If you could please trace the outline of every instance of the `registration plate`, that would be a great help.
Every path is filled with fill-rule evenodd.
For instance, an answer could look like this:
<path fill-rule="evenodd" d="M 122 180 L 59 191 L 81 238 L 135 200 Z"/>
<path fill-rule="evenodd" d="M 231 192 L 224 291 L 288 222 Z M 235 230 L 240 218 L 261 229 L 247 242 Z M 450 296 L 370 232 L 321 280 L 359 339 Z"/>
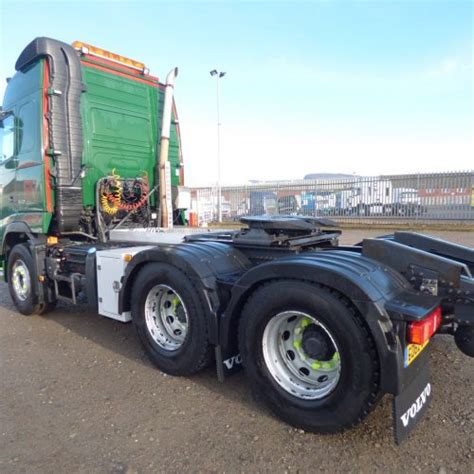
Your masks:
<path fill-rule="evenodd" d="M 428 344 L 429 340 L 422 344 L 408 344 L 406 348 L 405 347 L 404 362 L 405 367 L 408 367 L 419 355 L 425 348 Z"/>

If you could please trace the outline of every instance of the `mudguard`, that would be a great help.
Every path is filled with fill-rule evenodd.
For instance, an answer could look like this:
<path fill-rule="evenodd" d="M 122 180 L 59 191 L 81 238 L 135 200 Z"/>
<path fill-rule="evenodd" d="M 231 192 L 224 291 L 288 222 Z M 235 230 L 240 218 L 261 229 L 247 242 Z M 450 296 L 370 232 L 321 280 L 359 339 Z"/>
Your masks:
<path fill-rule="evenodd" d="M 32 231 L 30 227 L 26 222 L 20 221 L 15 221 L 9 223 L 5 228 L 1 244 L 0 254 L 5 257 L 5 249 L 11 235 L 12 234 L 24 234 L 28 239 L 24 239 L 32 243 L 36 243 L 41 241 Z"/>
<path fill-rule="evenodd" d="M 234 280 L 250 268 L 250 261 L 239 251 L 226 244 L 212 242 L 195 244 L 191 243 L 176 245 L 160 245 L 148 250 L 138 253 L 127 266 L 122 282 L 122 288 L 119 294 L 119 312 L 130 311 L 131 293 L 134 279 L 141 267 L 152 262 L 166 263 L 172 265 L 180 270 L 190 278 L 199 292 L 202 300 L 205 304 L 205 308 L 208 318 L 209 339 L 211 344 L 218 345 L 218 312 L 220 305 L 228 299 L 228 295 L 224 294 L 222 285 L 218 285 L 218 281 Z"/>
<path fill-rule="evenodd" d="M 356 307 L 364 318 L 376 344 L 381 366 L 381 391 L 396 394 L 402 389 L 410 375 L 403 373 L 403 350 L 391 319 L 386 304 L 401 294 L 409 291 L 409 285 L 405 278 L 395 271 L 355 251 L 329 251 L 309 252 L 279 259 L 255 267 L 244 274 L 234 284 L 230 301 L 222 317 L 219 328 L 220 344 L 228 356 L 237 347 L 236 329 L 242 308 L 251 293 L 263 283 L 276 279 L 292 279 L 308 281 L 335 289 L 348 298 Z"/>

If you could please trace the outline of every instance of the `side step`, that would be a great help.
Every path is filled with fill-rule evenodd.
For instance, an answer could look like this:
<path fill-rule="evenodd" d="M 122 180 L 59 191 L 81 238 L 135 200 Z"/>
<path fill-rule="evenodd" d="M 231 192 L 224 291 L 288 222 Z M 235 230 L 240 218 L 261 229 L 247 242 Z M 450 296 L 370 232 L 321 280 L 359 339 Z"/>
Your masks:
<path fill-rule="evenodd" d="M 82 275 L 79 273 L 72 273 L 70 276 L 58 274 L 54 275 L 54 284 L 55 292 L 57 299 L 73 303 L 73 304 L 77 304 L 76 293 L 76 281 L 81 279 Z M 60 294 L 59 289 L 59 282 L 66 282 L 69 286 L 71 293 L 71 297 Z"/>

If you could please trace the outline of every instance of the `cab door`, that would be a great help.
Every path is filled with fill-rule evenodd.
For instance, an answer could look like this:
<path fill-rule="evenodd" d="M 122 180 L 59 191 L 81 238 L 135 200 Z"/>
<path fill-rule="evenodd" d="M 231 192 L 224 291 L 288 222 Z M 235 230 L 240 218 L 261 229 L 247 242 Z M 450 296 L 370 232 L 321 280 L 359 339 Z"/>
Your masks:
<path fill-rule="evenodd" d="M 40 127 L 41 121 L 41 111 L 39 101 L 40 98 L 39 91 L 36 91 L 28 96 L 24 97 L 22 101 L 18 103 L 15 114 L 17 145 L 16 182 L 18 212 L 22 214 L 22 219 L 28 219 L 30 222 L 30 226 L 39 225 L 36 221 L 41 219 L 41 214 L 44 210 L 44 171 L 41 148 L 41 131 Z"/>
<path fill-rule="evenodd" d="M 14 117 L 12 113 L 4 113 L 3 117 L 0 121 L 0 239 L 3 239 L 4 230 L 10 219 L 17 211 L 17 205 L 18 199 L 15 187 L 16 168 L 17 164 L 15 149 L 15 134 Z"/>

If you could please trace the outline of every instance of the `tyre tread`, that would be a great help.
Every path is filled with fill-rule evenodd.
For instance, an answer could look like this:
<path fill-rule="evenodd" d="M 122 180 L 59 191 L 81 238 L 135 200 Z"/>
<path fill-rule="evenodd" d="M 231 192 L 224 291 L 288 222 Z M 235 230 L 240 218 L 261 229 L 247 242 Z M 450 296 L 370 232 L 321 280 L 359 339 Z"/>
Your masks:
<path fill-rule="evenodd" d="M 277 282 L 295 282 L 307 284 L 317 287 L 336 298 L 346 307 L 353 317 L 354 322 L 356 323 L 368 345 L 371 356 L 375 366 L 372 375 L 372 382 L 373 388 L 366 400 L 365 405 L 361 410 L 358 418 L 345 427 L 329 429 L 323 429 L 319 432 L 333 433 L 340 432 L 357 425 L 365 419 L 374 408 L 380 398 L 380 363 L 374 340 L 370 333 L 365 321 L 360 313 L 349 299 L 335 289 L 319 283 L 303 279 L 296 279 L 284 278 L 286 279 L 275 278 L 260 285 L 254 290 L 243 305 L 241 314 L 246 314 L 248 307 L 252 306 L 253 302 L 258 299 L 260 291 L 267 287 L 272 285 Z M 238 335 L 240 342 L 244 337 L 243 318 L 241 317 L 239 321 Z M 303 428 L 308 431 L 315 431 L 309 426 Z M 243 364 L 245 364 L 244 357 Z"/>
<path fill-rule="evenodd" d="M 205 369 L 212 361 L 212 346 L 208 343 L 203 345 L 198 356 L 194 359 L 192 364 L 187 366 L 185 369 L 181 369 L 172 375 L 181 375 L 186 376 L 193 375 Z M 182 270 L 176 267 L 172 266 L 174 270 L 183 276 L 193 289 L 193 293 L 197 296 L 199 302 L 204 308 L 204 303 L 198 289 L 192 279 Z M 135 285 L 140 285 L 139 274 L 133 283 L 132 294 L 136 294 L 139 290 L 135 289 Z M 149 263 L 143 266 L 140 270 L 140 272 L 145 272 L 149 268 L 157 264 L 157 262 Z M 151 360 L 161 370 L 165 370 L 159 366 L 157 362 L 149 351 L 145 349 L 145 351 Z M 203 329 L 206 341 L 209 341 L 209 337 L 207 324 L 205 324 Z"/>

